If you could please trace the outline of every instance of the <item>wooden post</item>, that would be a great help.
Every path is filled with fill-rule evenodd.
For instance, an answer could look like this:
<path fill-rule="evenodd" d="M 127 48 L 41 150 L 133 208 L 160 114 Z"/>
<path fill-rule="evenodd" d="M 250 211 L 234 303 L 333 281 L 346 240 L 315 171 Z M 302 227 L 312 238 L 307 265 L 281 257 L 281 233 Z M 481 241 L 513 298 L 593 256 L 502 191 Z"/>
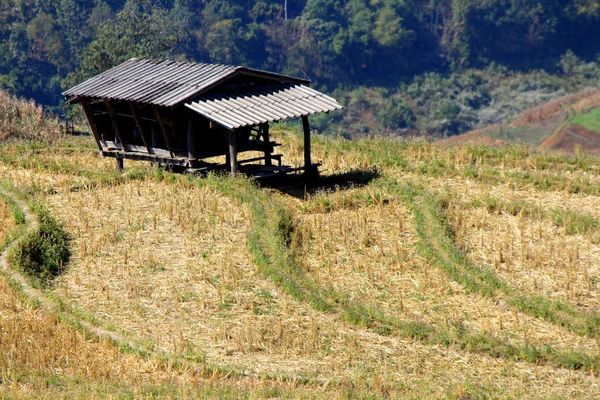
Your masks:
<path fill-rule="evenodd" d="M 302 120 L 304 135 L 304 161 L 305 167 L 309 167 L 312 164 L 311 159 L 311 147 L 310 128 L 308 116 L 302 116 Z"/>
<path fill-rule="evenodd" d="M 122 172 L 124 169 L 124 160 L 120 158 L 116 158 L 116 168 L 117 172 Z"/>
<path fill-rule="evenodd" d="M 145 131 L 142 125 L 141 120 L 133 102 L 130 101 L 128 102 L 137 127 L 140 132 L 143 142 L 149 154 L 153 154 L 150 148 L 150 143 L 147 136 Z"/>
<path fill-rule="evenodd" d="M 237 136 L 236 132 L 234 130 L 230 130 L 229 133 L 229 155 L 230 169 L 232 174 L 234 174 L 238 171 L 237 158 L 237 140 L 236 136 Z"/>
<path fill-rule="evenodd" d="M 128 151 L 127 145 L 123 139 L 114 111 L 108 99 L 104 98 L 104 102 L 114 127 L 115 131 L 117 137 L 121 143 L 123 148 L 123 151 L 126 152 Z"/>
<path fill-rule="evenodd" d="M 265 165 L 270 166 L 272 165 L 271 152 L 272 151 L 270 141 L 269 130 L 269 126 L 268 122 L 263 124 L 262 125 L 262 133 L 263 139 L 265 143 Z"/>
<path fill-rule="evenodd" d="M 158 134 L 157 130 L 153 127 L 151 129 L 151 146 L 152 148 L 156 148 L 158 145 Z"/>
<path fill-rule="evenodd" d="M 153 104 L 152 106 L 157 120 L 158 120 L 161 130 L 164 139 L 171 158 L 174 158 L 173 152 L 165 129 L 164 124 L 161 117 L 157 106 Z"/>
<path fill-rule="evenodd" d="M 194 133 L 192 123 L 192 118 L 190 114 L 188 114 L 188 122 L 187 120 L 188 125 L 187 136 L 188 158 L 192 159 L 195 158 L 195 150 Z"/>
<path fill-rule="evenodd" d="M 93 114 L 88 104 L 86 99 L 81 99 L 81 104 L 87 119 L 96 142 L 99 149 L 101 152 L 103 149 L 101 143 L 101 138 L 96 125 Z"/>

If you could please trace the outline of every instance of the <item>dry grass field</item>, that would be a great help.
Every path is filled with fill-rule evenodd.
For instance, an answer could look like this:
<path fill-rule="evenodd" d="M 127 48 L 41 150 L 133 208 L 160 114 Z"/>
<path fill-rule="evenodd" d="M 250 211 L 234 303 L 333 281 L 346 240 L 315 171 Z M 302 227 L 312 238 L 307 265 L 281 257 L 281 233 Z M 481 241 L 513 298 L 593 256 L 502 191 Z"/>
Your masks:
<path fill-rule="evenodd" d="M 9 205 L 5 202 L 3 200 L 0 204 L 0 222 L 3 222 L 0 226 L 0 243 L 2 243 L 6 240 L 9 235 L 11 231 L 13 231 L 16 225 L 15 220 L 12 215 Z"/>
<path fill-rule="evenodd" d="M 50 276 L 33 274 L 27 279 L 56 307 L 49 309 L 3 273 L 0 278 L 0 398 L 123 398 L 316 398 L 600 398 L 599 303 L 600 228 L 598 159 L 584 154 L 533 153 L 523 147 L 465 146 L 449 149 L 426 142 L 374 138 L 353 142 L 330 137 L 315 137 L 313 158 L 323 162 L 320 180 L 262 188 L 241 177 L 216 176 L 190 177 L 127 161 L 122 175 L 113 171 L 114 164 L 95 155 L 90 137 L 68 137 L 46 142 L 19 139 L 0 143 L 0 242 L 14 270 L 27 275 L 36 264 L 31 254 L 41 254 L 42 264 L 58 266 Z M 287 164 L 301 164 L 301 138 L 292 129 L 273 129 Z M 56 241 L 65 236 L 71 257 L 57 262 Z M 27 203 L 43 227 L 34 231 L 22 202 Z"/>

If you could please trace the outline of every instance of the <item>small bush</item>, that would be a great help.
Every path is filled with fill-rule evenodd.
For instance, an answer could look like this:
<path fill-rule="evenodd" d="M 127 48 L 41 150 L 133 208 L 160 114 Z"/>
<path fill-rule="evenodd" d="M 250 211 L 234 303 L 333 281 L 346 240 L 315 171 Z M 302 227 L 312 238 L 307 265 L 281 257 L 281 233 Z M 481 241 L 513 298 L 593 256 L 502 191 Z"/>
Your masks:
<path fill-rule="evenodd" d="M 444 100 L 438 105 L 435 118 L 442 120 L 444 119 L 451 120 L 455 119 L 458 115 L 460 111 L 460 107 L 453 101 L 449 100 Z"/>
<path fill-rule="evenodd" d="M 383 111 L 379 115 L 379 119 L 384 126 L 389 129 L 400 129 L 413 127 L 416 119 L 412 109 L 402 102 L 390 101 Z"/>
<path fill-rule="evenodd" d="M 39 219 L 39 227 L 25 236 L 16 247 L 12 249 L 9 255 L 9 261 L 15 267 L 20 269 L 28 275 L 37 283 L 43 287 L 47 287 L 51 280 L 61 273 L 70 257 L 70 251 L 68 245 L 68 236 L 61 226 L 51 215 L 47 209 L 38 206 L 36 209 Z"/>
<path fill-rule="evenodd" d="M 279 212 L 277 220 L 277 234 L 281 239 L 285 246 L 289 246 L 292 241 L 293 234 L 296 228 L 293 220 L 291 216 L 287 212 L 286 214 L 283 210 Z"/>

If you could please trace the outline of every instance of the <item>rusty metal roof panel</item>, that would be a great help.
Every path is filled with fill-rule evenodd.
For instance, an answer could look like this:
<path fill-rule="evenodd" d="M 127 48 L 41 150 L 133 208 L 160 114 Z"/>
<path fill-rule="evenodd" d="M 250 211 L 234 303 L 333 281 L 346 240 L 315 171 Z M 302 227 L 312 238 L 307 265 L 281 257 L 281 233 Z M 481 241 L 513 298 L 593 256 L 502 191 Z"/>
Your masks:
<path fill-rule="evenodd" d="M 189 63 L 140 59 L 132 59 L 127 62 L 94 77 L 64 92 L 63 95 L 68 98 L 82 97 L 103 98 L 134 101 L 166 106 L 172 106 L 186 99 L 199 93 L 207 87 L 228 77 L 243 68 L 239 67 L 211 64 Z"/>
<path fill-rule="evenodd" d="M 204 89 L 229 77 L 234 74 L 223 74 L 223 72 L 219 70 L 215 71 L 210 69 L 206 74 L 202 81 L 197 82 L 193 85 L 193 89 L 189 89 L 187 85 L 178 90 L 170 92 L 157 99 L 161 103 L 173 105 L 177 104 L 192 97 Z"/>
<path fill-rule="evenodd" d="M 252 77 L 278 83 L 309 84 L 307 80 L 249 68 L 237 66 L 142 59 L 135 58 L 102 73 L 62 93 L 68 100 L 73 100 L 79 97 L 101 98 L 132 101 L 153 104 L 163 106 L 173 106 L 201 94 L 237 74 L 243 74 Z"/>
<path fill-rule="evenodd" d="M 131 59 L 128 63 L 122 64 L 123 68 L 110 70 L 91 79 L 76 87 L 80 91 L 91 97 L 104 97 L 109 98 L 113 92 L 122 91 L 126 89 L 140 84 L 140 77 L 143 77 L 149 70 L 160 70 L 161 68 L 158 63 L 147 60 L 138 63 L 134 69 L 131 65 Z"/>
<path fill-rule="evenodd" d="M 189 108 L 211 120 L 229 129 L 234 129 L 242 127 L 255 125 L 269 121 L 276 121 L 287 118 L 304 116 L 322 112 L 327 112 L 342 109 L 340 105 L 333 99 L 317 91 L 300 84 L 288 83 L 282 83 L 253 87 L 249 87 L 205 94 L 185 104 Z"/>

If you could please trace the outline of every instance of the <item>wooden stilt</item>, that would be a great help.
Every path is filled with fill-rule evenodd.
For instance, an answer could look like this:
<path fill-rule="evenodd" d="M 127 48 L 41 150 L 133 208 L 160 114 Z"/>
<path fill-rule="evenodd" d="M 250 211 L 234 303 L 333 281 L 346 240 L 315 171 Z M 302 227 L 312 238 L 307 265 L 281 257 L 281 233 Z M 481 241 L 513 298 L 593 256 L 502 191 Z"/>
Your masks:
<path fill-rule="evenodd" d="M 272 148 L 271 148 L 269 132 L 269 126 L 268 122 L 263 124 L 262 125 L 262 133 L 263 139 L 265 143 L 265 165 L 270 166 L 272 165 L 272 161 L 271 156 Z"/>
<path fill-rule="evenodd" d="M 96 142 L 99 149 L 101 152 L 103 149 L 101 143 L 101 137 L 97 128 L 94 118 L 93 114 L 86 99 L 81 99 L 81 104 L 85 114 L 90 126 L 91 130 Z"/>
<path fill-rule="evenodd" d="M 142 125 L 141 120 L 137 111 L 134 104 L 130 101 L 131 102 L 128 102 L 137 127 L 140 132 L 143 142 L 149 154 L 150 154 L 154 153 L 151 151 L 149 138 L 148 138 L 145 130 Z"/>
<path fill-rule="evenodd" d="M 157 120 L 159 123 L 163 137 L 171 158 L 174 158 L 174 156 L 166 130 L 158 108 L 157 106 L 153 104 L 152 106 Z"/>
<path fill-rule="evenodd" d="M 312 164 L 311 159 L 311 147 L 310 128 L 308 116 L 302 116 L 302 120 L 304 135 L 304 167 L 308 167 Z"/>
<path fill-rule="evenodd" d="M 116 136 L 119 140 L 120 141 L 123 148 L 124 153 L 125 152 L 129 151 L 128 147 L 123 138 L 116 116 L 112 107 L 109 100 L 105 98 L 104 101 L 105 104 L 109 115 L 114 127 Z"/>
<path fill-rule="evenodd" d="M 116 158 L 116 168 L 117 172 L 122 172 L 124 169 L 124 160 L 120 158 Z"/>
<path fill-rule="evenodd" d="M 195 158 L 195 141 L 192 123 L 192 120 L 191 115 L 188 114 L 188 119 L 187 121 L 188 125 L 187 136 L 188 158 L 192 159 Z"/>
<path fill-rule="evenodd" d="M 230 169 L 232 174 L 234 174 L 238 171 L 237 156 L 237 141 L 236 137 L 237 135 L 235 131 L 231 130 L 229 132 L 229 155 Z"/>

